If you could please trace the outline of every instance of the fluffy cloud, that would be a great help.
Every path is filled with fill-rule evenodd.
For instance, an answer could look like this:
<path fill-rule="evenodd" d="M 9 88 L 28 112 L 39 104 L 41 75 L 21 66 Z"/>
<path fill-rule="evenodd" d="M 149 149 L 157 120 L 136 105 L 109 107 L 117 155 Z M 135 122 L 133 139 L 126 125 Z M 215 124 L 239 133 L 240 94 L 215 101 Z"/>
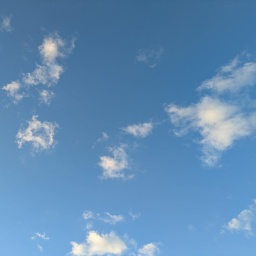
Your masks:
<path fill-rule="evenodd" d="M 143 247 L 138 250 L 138 256 L 154 256 L 159 253 L 159 249 L 154 243 L 150 243 L 143 246 Z"/>
<path fill-rule="evenodd" d="M 43 42 L 39 47 L 39 51 L 41 56 L 42 61 L 42 65 L 37 65 L 34 71 L 30 73 L 25 74 L 23 78 L 23 82 L 28 85 L 38 85 L 40 84 L 44 85 L 51 86 L 57 83 L 63 71 L 63 67 L 57 63 L 58 58 L 63 58 L 67 52 L 66 45 L 65 41 L 61 38 L 60 38 L 58 34 L 54 34 L 54 35 L 46 37 Z"/>
<path fill-rule="evenodd" d="M 20 130 L 19 131 L 16 136 L 17 142 L 19 148 L 22 148 L 23 144 L 26 143 L 30 143 L 33 149 L 37 151 L 50 149 L 54 147 L 55 143 L 54 139 L 55 129 L 59 126 L 55 123 L 49 122 L 42 122 L 38 120 L 37 121 L 37 116 L 32 116 L 32 120 L 28 121 L 28 126 L 26 129 Z"/>
<path fill-rule="evenodd" d="M 10 31 L 12 31 L 11 22 L 11 16 L 2 16 L 1 19 L 0 27 L 0 31 L 12 32 Z"/>
<path fill-rule="evenodd" d="M 249 205 L 248 209 L 246 209 L 240 212 L 237 217 L 232 219 L 225 225 L 225 229 L 229 230 L 230 231 L 242 231 L 248 234 L 252 234 L 252 223 L 256 221 L 256 199 L 254 199 L 252 203 Z"/>
<path fill-rule="evenodd" d="M 122 129 L 127 133 L 130 134 L 136 137 L 143 138 L 147 137 L 151 132 L 153 128 L 153 124 L 150 122 L 147 123 L 137 124 L 130 125 Z"/>
<path fill-rule="evenodd" d="M 159 63 L 162 55 L 164 51 L 163 48 L 159 47 L 161 48 L 151 49 L 141 49 L 138 51 L 136 56 L 135 59 L 138 62 L 143 63 L 152 68 L 156 67 Z"/>
<path fill-rule="evenodd" d="M 166 107 L 166 110 L 169 115 L 171 121 L 176 127 L 180 127 L 180 129 L 175 131 L 176 135 L 183 135 L 189 131 L 196 131 L 200 134 L 201 138 L 199 142 L 203 147 L 203 160 L 206 164 L 211 166 L 216 164 L 221 153 L 230 147 L 237 140 L 249 135 L 254 131 L 256 124 L 256 113 L 247 114 L 243 113 L 239 106 L 224 102 L 219 99 L 206 96 L 202 98 L 200 102 L 194 105 L 187 107 L 181 107 L 172 104 Z"/>
<path fill-rule="evenodd" d="M 20 83 L 16 81 L 14 81 L 4 86 L 2 89 L 6 91 L 8 96 L 13 99 L 14 104 L 15 103 L 18 103 L 24 96 L 24 94 L 22 93 L 20 93 L 21 87 Z"/>
<path fill-rule="evenodd" d="M 110 179 L 108 178 L 115 179 L 122 179 L 131 178 L 131 176 L 127 176 L 124 172 L 129 166 L 126 152 L 125 151 L 125 147 L 126 146 L 122 145 L 118 147 L 110 148 L 109 150 L 113 155 L 113 157 L 108 156 L 104 156 L 100 157 L 100 160 L 99 165 L 103 170 L 103 178 Z"/>
<path fill-rule="evenodd" d="M 200 90 L 205 89 L 209 89 L 218 93 L 231 92 L 237 92 L 245 87 L 248 87 L 256 85 L 256 62 L 247 62 L 243 63 L 238 56 L 228 64 L 221 67 L 219 71 L 215 76 L 210 79 L 203 82 L 199 88 Z"/>
<path fill-rule="evenodd" d="M 121 255 L 127 248 L 127 247 L 124 241 L 120 238 L 113 232 L 111 232 L 108 234 L 100 234 L 95 231 L 90 231 L 87 237 L 85 242 L 80 244 L 75 242 L 71 242 L 72 248 L 71 252 L 70 253 L 71 256 L 83 256 L 114 255 Z"/>
<path fill-rule="evenodd" d="M 35 69 L 31 72 L 22 75 L 22 79 L 19 80 L 6 85 L 3 88 L 7 93 L 8 96 L 12 98 L 15 103 L 19 101 L 24 97 L 24 93 L 19 92 L 22 91 L 26 92 L 26 96 L 30 95 L 31 87 L 36 86 L 40 93 L 40 100 L 42 103 L 49 104 L 51 100 L 55 93 L 40 88 L 50 87 L 57 84 L 64 69 L 59 62 L 60 59 L 65 57 L 72 52 L 72 50 L 74 47 L 74 40 L 69 43 L 64 40 L 57 34 L 53 34 L 44 38 L 43 42 L 38 48 L 41 58 L 41 63 L 36 65 Z"/>
<path fill-rule="evenodd" d="M 198 103 L 184 107 L 173 104 L 167 105 L 166 110 L 172 123 L 175 127 L 174 132 L 176 136 L 182 136 L 189 132 L 195 132 L 200 135 L 199 142 L 202 146 L 203 155 L 202 159 L 208 166 L 214 166 L 218 161 L 223 152 L 233 146 L 234 142 L 238 140 L 253 134 L 256 129 L 256 114 L 254 101 L 250 99 L 250 95 L 247 90 L 243 90 L 243 98 L 238 93 L 242 90 L 255 84 L 256 80 L 256 63 L 252 62 L 248 62 L 244 63 L 237 57 L 228 64 L 222 67 L 216 76 L 202 83 L 199 89 L 208 89 L 208 95 L 202 97 Z"/>

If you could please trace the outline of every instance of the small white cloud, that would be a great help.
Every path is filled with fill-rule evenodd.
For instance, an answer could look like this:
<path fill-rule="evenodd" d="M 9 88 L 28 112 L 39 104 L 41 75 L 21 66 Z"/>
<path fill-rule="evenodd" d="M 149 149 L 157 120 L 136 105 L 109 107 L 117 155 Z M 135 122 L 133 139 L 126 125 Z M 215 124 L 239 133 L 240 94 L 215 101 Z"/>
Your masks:
<path fill-rule="evenodd" d="M 155 245 L 157 244 L 151 243 L 144 245 L 143 247 L 138 250 L 138 256 L 154 256 L 158 254 L 159 252 L 159 248 Z"/>
<path fill-rule="evenodd" d="M 189 131 L 195 131 L 199 133 L 201 137 L 200 144 L 202 145 L 203 155 L 203 160 L 207 165 L 212 166 L 216 164 L 222 152 L 231 147 L 235 141 L 252 134 L 254 132 L 256 125 L 256 112 L 244 113 L 238 104 L 232 104 L 224 102 L 216 98 L 206 96 L 197 104 L 186 107 L 182 107 L 172 104 L 166 107 L 166 111 L 168 114 L 172 123 L 179 129 L 175 131 L 175 135 L 181 136 L 185 134 Z"/>
<path fill-rule="evenodd" d="M 113 215 L 109 213 L 106 212 L 104 217 L 102 219 L 104 222 L 109 224 L 114 225 L 119 222 L 123 222 L 124 221 L 124 217 L 121 215 Z"/>
<path fill-rule="evenodd" d="M 114 255 L 122 255 L 123 253 L 127 248 L 127 247 L 124 241 L 120 238 L 113 232 L 111 232 L 108 234 L 99 234 L 95 231 L 89 231 L 88 235 L 85 242 L 80 244 L 75 242 L 71 242 L 72 248 L 71 252 L 70 253 L 71 256 L 83 256 Z"/>
<path fill-rule="evenodd" d="M 256 199 L 254 199 L 252 204 L 249 205 L 248 209 L 246 209 L 240 212 L 237 217 L 230 220 L 224 227 L 226 229 L 230 231 L 242 231 L 246 233 L 247 234 L 252 234 L 252 222 L 253 224 L 256 220 Z"/>
<path fill-rule="evenodd" d="M 136 61 L 139 62 L 143 63 L 152 68 L 156 67 L 159 63 L 162 55 L 164 51 L 163 48 L 159 47 L 161 48 L 151 49 L 140 49 L 137 54 L 135 58 Z"/>
<path fill-rule="evenodd" d="M 38 120 L 37 121 L 37 116 L 32 116 L 32 120 L 28 121 L 28 126 L 26 129 L 20 130 L 19 131 L 16 136 L 17 142 L 19 148 L 22 148 L 23 144 L 28 143 L 30 143 L 32 147 L 35 151 L 45 150 L 53 148 L 55 144 L 54 138 L 55 130 L 58 126 L 56 123 L 50 122 L 42 122 Z"/>
<path fill-rule="evenodd" d="M 92 211 L 85 211 L 83 214 L 83 219 L 86 220 L 94 218 L 94 215 Z"/>
<path fill-rule="evenodd" d="M 43 247 L 42 246 L 38 244 L 37 246 L 40 252 L 43 252 Z"/>
<path fill-rule="evenodd" d="M 153 124 L 150 122 L 146 123 L 138 124 L 133 124 L 128 126 L 124 128 L 123 127 L 123 131 L 127 133 L 136 137 L 143 138 L 147 137 L 152 131 L 153 127 Z"/>
<path fill-rule="evenodd" d="M 43 42 L 38 48 L 41 56 L 42 61 L 42 65 L 37 65 L 34 71 L 30 73 L 24 74 L 23 78 L 23 82 L 27 85 L 40 85 L 38 84 L 50 86 L 57 84 L 60 78 L 60 77 L 64 70 L 62 66 L 57 62 L 58 59 L 64 57 L 71 52 L 71 48 L 67 46 L 67 44 L 58 34 L 54 34 L 46 37 Z M 72 48 L 75 46 L 73 44 Z"/>
<path fill-rule="evenodd" d="M 229 92 L 237 92 L 241 89 L 246 87 L 250 87 L 256 85 L 256 62 L 244 62 L 237 57 L 230 62 L 226 65 L 221 67 L 217 74 L 213 77 L 203 82 L 199 89 L 200 90 L 205 89 L 209 89 L 218 93 Z"/>
<path fill-rule="evenodd" d="M 2 16 L 1 18 L 0 31 L 12 32 L 10 31 L 12 31 L 11 22 L 11 16 Z"/>
<path fill-rule="evenodd" d="M 129 214 L 132 219 L 132 220 L 136 220 L 136 219 L 140 218 L 140 213 L 134 213 L 131 211 L 129 211 Z"/>
<path fill-rule="evenodd" d="M 131 176 L 127 176 L 124 172 L 129 166 L 126 152 L 125 151 L 125 147 L 126 146 L 122 145 L 118 147 L 110 148 L 109 150 L 113 155 L 113 157 L 105 156 L 100 157 L 100 160 L 99 165 L 103 170 L 103 178 L 110 179 L 122 179 L 131 178 Z"/>
<path fill-rule="evenodd" d="M 36 232 L 34 236 L 31 237 L 32 240 L 39 239 L 37 238 L 44 240 L 50 240 L 50 238 L 46 236 L 45 232 L 44 234 L 42 234 L 38 232 Z"/>
<path fill-rule="evenodd" d="M 14 104 L 15 103 L 19 103 L 18 102 L 23 99 L 24 95 L 23 93 L 20 93 L 21 87 L 20 83 L 16 81 L 14 81 L 4 86 L 3 87 L 2 89 L 6 91 L 8 96 L 13 99 Z"/>
<path fill-rule="evenodd" d="M 40 101 L 45 104 L 49 105 L 51 101 L 54 96 L 54 93 L 46 90 L 43 90 L 39 92 L 40 96 Z"/>

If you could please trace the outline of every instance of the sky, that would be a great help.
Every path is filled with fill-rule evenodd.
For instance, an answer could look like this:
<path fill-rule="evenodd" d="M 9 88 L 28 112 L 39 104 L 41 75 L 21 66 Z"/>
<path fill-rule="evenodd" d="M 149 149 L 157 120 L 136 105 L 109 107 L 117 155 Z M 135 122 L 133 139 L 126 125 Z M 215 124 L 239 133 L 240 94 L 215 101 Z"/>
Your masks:
<path fill-rule="evenodd" d="M 16 256 L 62 256 L 254 256 L 256 231 L 256 164 L 255 160 L 256 122 L 256 2 L 248 0 L 169 0 L 128 1 L 120 0 L 33 0 L 13 1 L 0 0 L 0 114 L 1 118 L 0 149 L 1 156 L 0 171 L 0 221 L 1 255 Z"/>

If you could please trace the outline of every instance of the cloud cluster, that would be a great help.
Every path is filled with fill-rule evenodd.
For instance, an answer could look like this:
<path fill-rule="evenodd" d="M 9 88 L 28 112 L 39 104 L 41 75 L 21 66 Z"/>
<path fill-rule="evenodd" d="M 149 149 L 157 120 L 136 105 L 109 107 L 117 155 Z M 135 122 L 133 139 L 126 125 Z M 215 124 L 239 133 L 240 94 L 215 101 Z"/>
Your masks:
<path fill-rule="evenodd" d="M 28 127 L 24 129 L 19 130 L 16 136 L 17 143 L 19 148 L 22 148 L 23 144 L 27 143 L 31 144 L 32 149 L 35 151 L 47 150 L 53 148 L 55 145 L 54 137 L 55 133 L 55 131 L 58 126 L 56 123 L 48 122 L 43 122 L 39 121 L 37 116 L 32 116 L 31 120 L 29 121 L 28 122 Z"/>
<path fill-rule="evenodd" d="M 159 63 L 161 59 L 162 53 L 163 55 L 164 49 L 161 47 L 153 49 L 154 48 L 148 49 L 142 49 L 138 50 L 137 54 L 135 58 L 136 61 L 145 64 L 151 68 L 152 68 L 156 67 Z"/>
<path fill-rule="evenodd" d="M 242 97 L 239 97 L 237 93 L 245 87 L 254 85 L 256 81 L 256 75 L 254 74 L 254 67 L 256 67 L 256 63 L 252 62 L 242 63 L 237 57 L 227 65 L 222 67 L 216 76 L 202 83 L 199 89 L 210 89 L 211 94 L 202 97 L 198 103 L 185 107 L 180 106 L 173 104 L 168 105 L 165 109 L 169 116 L 172 124 L 175 126 L 174 133 L 178 136 L 182 136 L 189 132 L 195 132 L 200 135 L 199 142 L 202 147 L 203 154 L 202 159 L 207 166 L 214 166 L 218 161 L 222 153 L 233 145 L 235 141 L 248 136 L 255 132 L 256 124 L 256 111 L 254 105 L 250 99 L 243 103 Z"/>
<path fill-rule="evenodd" d="M 252 224 L 256 222 L 256 200 L 255 198 L 251 204 L 250 204 L 248 208 L 240 212 L 237 217 L 230 220 L 224 227 L 226 230 L 233 231 L 242 231 L 246 233 L 247 234 L 252 234 Z"/>
<path fill-rule="evenodd" d="M 31 237 L 32 240 L 39 239 L 37 238 L 44 240 L 50 240 L 50 238 L 45 235 L 47 234 L 44 233 L 42 234 L 38 232 L 36 232 L 34 236 Z"/>
<path fill-rule="evenodd" d="M 147 122 L 145 123 L 137 124 L 133 124 L 128 126 L 124 128 L 123 127 L 123 131 L 129 134 L 135 136 L 133 137 L 143 138 L 147 137 L 151 132 L 153 128 L 153 124 L 151 122 Z"/>
<path fill-rule="evenodd" d="M 1 17 L 0 30 L 1 32 L 5 31 L 6 32 L 10 32 L 12 31 L 11 22 L 11 16 L 3 16 Z"/>
<path fill-rule="evenodd" d="M 85 242 L 82 243 L 72 242 L 71 243 L 72 248 L 69 254 L 71 256 L 97 256 L 101 255 L 104 256 L 124 255 L 125 252 L 130 251 L 135 249 L 129 248 L 128 244 L 114 232 L 100 234 L 95 231 L 89 231 L 87 236 Z M 136 256 L 156 256 L 159 252 L 159 248 L 154 243 L 149 243 L 140 248 L 136 251 L 130 254 Z"/>
<path fill-rule="evenodd" d="M 120 145 L 122 146 L 111 148 L 109 148 L 109 150 L 112 154 L 113 156 L 112 157 L 108 156 L 101 156 L 100 159 L 99 166 L 103 169 L 103 173 L 102 177 L 106 179 L 124 179 L 131 178 L 131 176 L 126 175 L 125 170 L 129 168 L 128 158 L 126 153 L 125 150 L 126 145 Z"/>
<path fill-rule="evenodd" d="M 22 77 L 20 80 L 14 81 L 4 86 L 2 89 L 6 91 L 8 96 L 12 99 L 14 103 L 17 103 L 23 99 L 24 95 L 29 96 L 31 88 L 36 86 L 36 87 L 39 92 L 40 101 L 46 104 L 50 104 L 51 100 L 55 94 L 47 89 L 52 86 L 57 84 L 59 80 L 61 75 L 64 71 L 63 66 L 59 63 L 59 59 L 66 57 L 70 53 L 74 47 L 74 40 L 69 44 L 64 40 L 57 34 L 53 34 L 48 36 L 44 38 L 43 42 L 38 48 L 40 55 L 41 59 L 41 63 L 36 65 L 35 69 L 31 72 L 22 75 Z"/>

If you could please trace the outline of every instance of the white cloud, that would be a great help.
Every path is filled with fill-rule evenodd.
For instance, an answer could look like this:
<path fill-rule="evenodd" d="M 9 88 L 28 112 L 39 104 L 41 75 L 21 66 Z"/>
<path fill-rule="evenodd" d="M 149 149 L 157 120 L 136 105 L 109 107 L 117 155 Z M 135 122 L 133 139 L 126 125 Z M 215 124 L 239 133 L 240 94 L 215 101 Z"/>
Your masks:
<path fill-rule="evenodd" d="M 19 101 L 23 99 L 24 95 L 23 93 L 20 93 L 21 87 L 20 83 L 16 81 L 14 81 L 4 86 L 3 87 L 2 89 L 6 91 L 8 96 L 12 98 L 14 103 L 18 103 Z"/>
<path fill-rule="evenodd" d="M 37 246 L 40 252 L 43 252 L 43 247 L 42 246 L 38 244 Z"/>
<path fill-rule="evenodd" d="M 159 253 L 159 249 L 154 243 L 150 243 L 143 246 L 143 247 L 138 250 L 138 256 L 154 256 L 158 254 Z"/>
<path fill-rule="evenodd" d="M 38 238 L 44 240 L 50 240 L 49 236 L 48 238 L 45 233 L 43 234 L 42 234 L 38 232 L 36 232 L 34 236 L 31 237 L 32 240 L 34 240 Z"/>
<path fill-rule="evenodd" d="M 66 45 L 65 41 L 61 38 L 60 38 L 58 34 L 54 34 L 45 38 L 43 42 L 39 47 L 39 51 L 42 59 L 42 65 L 37 65 L 34 71 L 30 73 L 25 74 L 23 78 L 23 82 L 28 85 L 37 85 L 41 84 L 44 85 L 51 86 L 57 83 L 60 78 L 60 76 L 63 72 L 63 67 L 57 63 L 57 58 L 63 58 L 67 52 Z"/>
<path fill-rule="evenodd" d="M 94 215 L 92 211 L 85 211 L 82 216 L 83 216 L 83 219 L 86 220 L 94 218 Z"/>
<path fill-rule="evenodd" d="M 113 215 L 107 212 L 106 211 L 102 217 L 102 214 L 97 213 L 95 214 L 91 211 L 85 211 L 82 216 L 83 216 L 83 219 L 87 221 L 88 220 L 92 219 L 99 220 L 112 225 L 115 225 L 116 223 L 124 221 L 124 217 L 121 215 Z"/>
<path fill-rule="evenodd" d="M 124 172 L 129 166 L 126 152 L 125 151 L 125 147 L 126 146 L 122 145 L 118 147 L 110 148 L 109 150 L 113 155 L 113 157 L 105 156 L 100 157 L 100 160 L 99 165 L 103 170 L 103 178 L 110 179 L 116 178 L 118 179 L 122 179 L 131 178 L 131 176 L 127 176 Z"/>
<path fill-rule="evenodd" d="M 134 213 L 131 211 L 129 211 L 129 214 L 132 220 L 136 220 L 136 219 L 140 218 L 140 213 Z"/>
<path fill-rule="evenodd" d="M 75 242 L 71 242 L 72 248 L 71 252 L 70 253 L 71 256 L 83 256 L 114 255 L 122 255 L 123 253 L 127 248 L 127 247 L 124 241 L 120 238 L 113 232 L 111 232 L 108 234 L 99 234 L 95 231 L 89 231 L 88 235 L 85 242 L 80 244 Z"/>
<path fill-rule="evenodd" d="M 37 151 L 50 149 L 54 147 L 55 143 L 54 139 L 55 129 L 59 126 L 55 123 L 51 122 L 42 122 L 38 120 L 37 121 L 37 116 L 32 116 L 32 120 L 28 121 L 28 126 L 26 129 L 20 130 L 19 131 L 16 136 L 17 142 L 19 148 L 22 148 L 23 144 L 26 143 L 30 143 L 33 149 Z"/>
<path fill-rule="evenodd" d="M 39 92 L 40 96 L 40 101 L 45 104 L 49 105 L 51 101 L 54 96 L 54 93 L 46 90 L 43 90 Z"/>
<path fill-rule="evenodd" d="M 237 217 L 232 219 L 226 224 L 224 228 L 230 231 L 242 231 L 246 233 L 247 234 L 252 234 L 252 224 L 256 222 L 256 199 L 249 205 L 248 209 L 246 209 L 240 212 Z"/>
<path fill-rule="evenodd" d="M 11 16 L 2 16 L 1 18 L 0 31 L 12 32 L 10 31 L 12 31 L 11 22 Z"/>
<path fill-rule="evenodd" d="M 200 90 L 205 89 L 209 89 L 214 91 L 218 93 L 229 92 L 237 92 L 241 89 L 252 86 L 256 85 L 256 62 L 243 62 L 236 56 L 228 65 L 222 66 L 215 76 L 210 79 L 203 82 L 199 89 Z"/>
<path fill-rule="evenodd" d="M 206 96 L 202 98 L 200 102 L 194 105 L 187 107 L 181 107 L 172 104 L 166 107 L 166 110 L 169 115 L 171 121 L 175 126 L 181 128 L 175 131 L 175 135 L 181 136 L 190 131 L 195 131 L 199 133 L 201 137 L 199 142 L 202 146 L 203 154 L 203 160 L 207 165 L 212 166 L 216 164 L 219 158 L 221 153 L 231 147 L 235 141 L 251 134 L 254 132 L 256 125 L 256 112 L 248 113 L 244 113 L 242 109 L 237 105 L 228 103 L 216 98 Z"/>
<path fill-rule="evenodd" d="M 127 133 L 130 134 L 136 137 L 143 138 L 147 137 L 152 131 L 153 127 L 153 124 L 150 122 L 146 123 L 138 124 L 133 124 L 128 126 L 122 129 Z"/>
<path fill-rule="evenodd" d="M 109 213 L 106 212 L 104 217 L 102 219 L 104 222 L 112 225 L 115 225 L 116 223 L 124 221 L 124 217 L 121 215 L 113 215 Z"/>
<path fill-rule="evenodd" d="M 147 65 L 151 68 L 152 68 L 156 67 L 159 63 L 162 55 L 164 51 L 163 48 L 159 47 L 161 48 L 151 49 L 140 49 L 137 54 L 135 58 L 136 61 L 139 62 L 143 63 Z"/>

